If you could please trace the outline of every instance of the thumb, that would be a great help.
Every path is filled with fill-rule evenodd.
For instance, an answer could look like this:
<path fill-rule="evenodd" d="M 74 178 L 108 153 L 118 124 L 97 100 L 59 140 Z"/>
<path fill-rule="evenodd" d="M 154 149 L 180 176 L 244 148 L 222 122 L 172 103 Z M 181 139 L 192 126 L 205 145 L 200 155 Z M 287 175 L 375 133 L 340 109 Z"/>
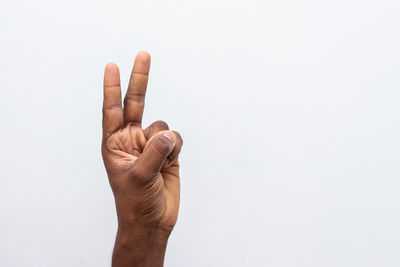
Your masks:
<path fill-rule="evenodd" d="M 174 133 L 170 131 L 161 131 L 152 137 L 148 142 L 145 147 L 143 153 L 139 157 L 136 164 L 135 168 L 139 168 L 141 173 L 146 177 L 152 176 L 157 174 L 161 169 L 165 161 L 170 154 L 173 150 L 175 146 L 176 142 L 176 137 Z"/>

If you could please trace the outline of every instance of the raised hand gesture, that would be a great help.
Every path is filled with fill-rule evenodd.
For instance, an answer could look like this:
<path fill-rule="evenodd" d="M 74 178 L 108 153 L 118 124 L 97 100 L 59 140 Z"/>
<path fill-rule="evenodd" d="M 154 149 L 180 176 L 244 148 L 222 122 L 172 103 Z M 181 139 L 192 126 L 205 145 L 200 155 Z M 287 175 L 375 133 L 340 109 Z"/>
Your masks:
<path fill-rule="evenodd" d="M 103 124 L 102 153 L 109 180 L 115 199 L 118 218 L 118 232 L 113 257 L 113 266 L 137 266 L 134 264 L 142 264 L 139 266 L 162 266 L 167 239 L 177 220 L 180 197 L 179 166 L 178 158 L 183 142 L 181 137 L 176 131 L 170 131 L 167 124 L 162 121 L 156 121 L 144 130 L 142 126 L 142 118 L 150 65 L 150 55 L 145 52 L 139 52 L 136 57 L 123 107 L 121 99 L 120 75 L 117 65 L 110 63 L 106 65 L 104 81 Z"/>

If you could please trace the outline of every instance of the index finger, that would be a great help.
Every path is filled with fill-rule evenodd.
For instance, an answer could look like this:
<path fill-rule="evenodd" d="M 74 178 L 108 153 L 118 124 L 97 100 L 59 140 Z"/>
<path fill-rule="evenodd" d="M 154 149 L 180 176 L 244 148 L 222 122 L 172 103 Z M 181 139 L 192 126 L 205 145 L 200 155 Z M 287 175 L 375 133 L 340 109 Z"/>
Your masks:
<path fill-rule="evenodd" d="M 128 88 L 127 92 L 124 99 L 124 115 L 125 121 L 141 125 L 144 108 L 144 103 L 148 80 L 148 76 L 150 67 L 150 54 L 146 52 L 142 51 L 137 54 L 135 60 L 134 66 L 132 71 Z"/>
<path fill-rule="evenodd" d="M 123 125 L 123 113 L 121 99 L 120 76 L 119 70 L 117 64 L 110 63 L 106 65 L 104 77 L 104 89 L 103 112 L 103 133 L 104 137 L 106 137 Z"/>

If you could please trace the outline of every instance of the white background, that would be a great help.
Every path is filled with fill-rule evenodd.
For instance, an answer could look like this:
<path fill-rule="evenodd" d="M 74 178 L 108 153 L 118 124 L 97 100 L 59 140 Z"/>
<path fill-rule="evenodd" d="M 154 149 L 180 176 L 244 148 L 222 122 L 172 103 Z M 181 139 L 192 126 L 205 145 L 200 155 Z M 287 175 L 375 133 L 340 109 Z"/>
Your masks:
<path fill-rule="evenodd" d="M 126 87 L 135 54 L 140 50 L 148 50 L 152 55 L 152 66 L 144 121 L 146 125 L 157 119 L 166 120 L 172 129 L 180 131 L 186 143 L 181 156 L 182 174 L 182 200 L 179 221 L 170 239 L 166 257 L 166 266 L 175 267 L 339 266 L 343 267 L 400 266 L 400 79 L 400 2 L 393 0 L 286 0 L 120 1 L 82 1 L 19 0 L 2 2 L 0 12 L 0 128 L 0 265 L 6 267 L 32 267 L 109 266 L 116 227 L 114 204 L 100 154 L 102 87 L 104 65 L 112 60 L 120 66 L 123 86 Z"/>

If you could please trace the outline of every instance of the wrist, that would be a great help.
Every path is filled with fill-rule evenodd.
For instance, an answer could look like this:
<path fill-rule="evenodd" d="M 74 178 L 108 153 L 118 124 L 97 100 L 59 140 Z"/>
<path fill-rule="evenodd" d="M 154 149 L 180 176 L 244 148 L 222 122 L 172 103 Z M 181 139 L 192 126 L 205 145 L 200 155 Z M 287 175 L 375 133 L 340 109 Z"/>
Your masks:
<path fill-rule="evenodd" d="M 129 225 L 119 225 L 113 255 L 113 267 L 132 266 L 144 266 L 159 267 L 163 266 L 165 252 L 170 232 L 157 226 Z"/>
<path fill-rule="evenodd" d="M 163 227 L 159 225 L 144 224 L 123 224 L 119 223 L 117 234 L 118 241 L 125 243 L 130 243 L 135 241 L 139 239 L 145 241 L 161 243 L 167 243 L 171 230 L 167 228 Z"/>

